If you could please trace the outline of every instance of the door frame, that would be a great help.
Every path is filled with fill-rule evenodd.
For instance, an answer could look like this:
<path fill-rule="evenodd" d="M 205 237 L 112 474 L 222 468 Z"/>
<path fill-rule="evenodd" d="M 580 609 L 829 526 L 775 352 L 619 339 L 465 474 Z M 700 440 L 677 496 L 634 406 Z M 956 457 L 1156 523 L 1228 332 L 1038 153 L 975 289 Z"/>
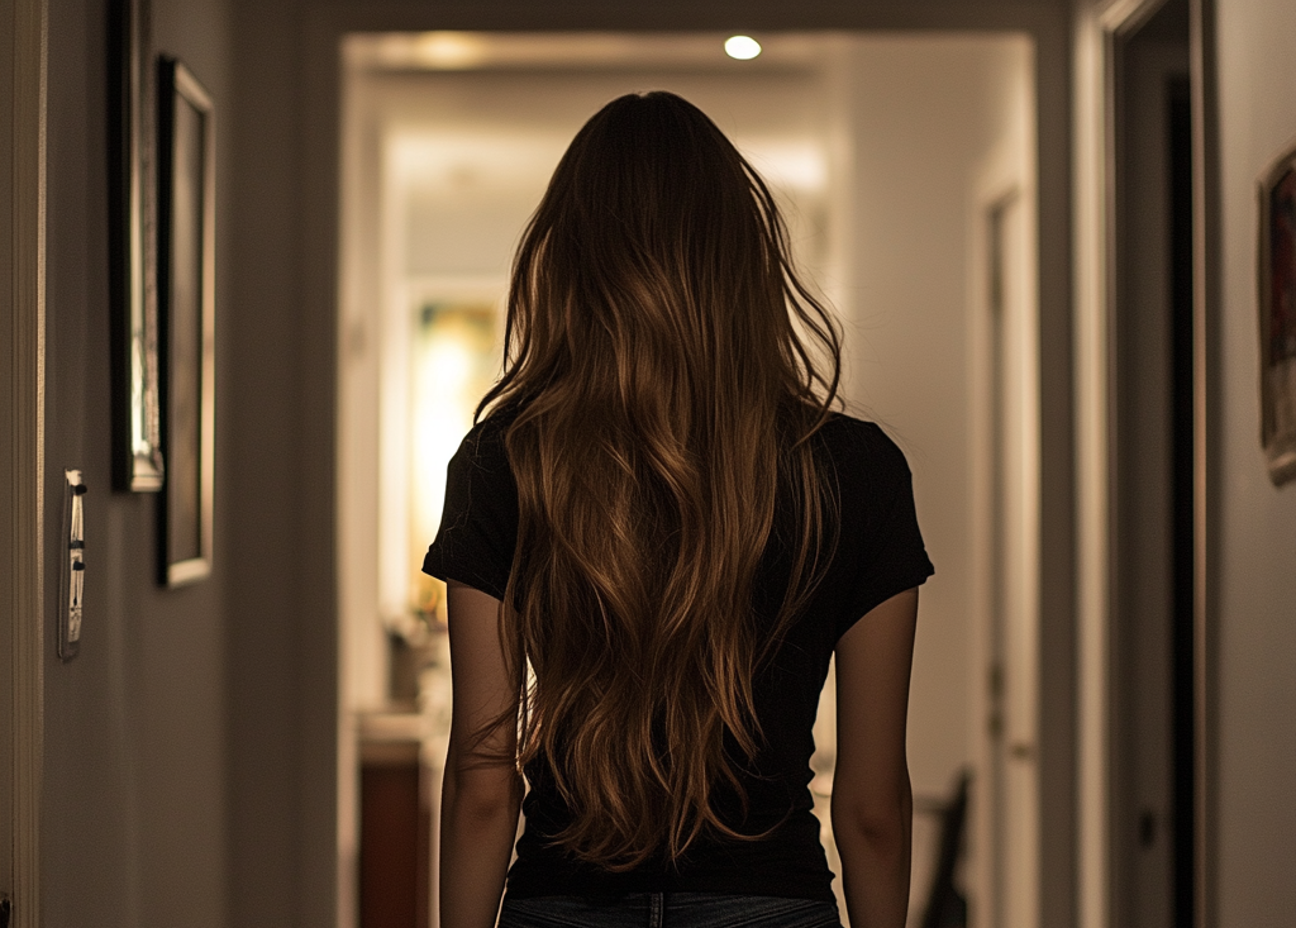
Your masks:
<path fill-rule="evenodd" d="M 986 0 L 978 3 L 926 6 L 891 2 L 844 7 L 826 3 L 759 11 L 760 26 L 769 31 L 834 30 L 992 30 L 1025 34 L 1034 46 L 1036 196 L 1039 378 L 1039 484 L 1037 491 L 1040 550 L 1037 581 L 1039 612 L 1039 676 L 1053 684 L 1039 692 L 1039 921 L 1057 928 L 1073 928 L 1076 907 L 1074 461 L 1072 329 L 1072 89 L 1070 65 L 1072 12 L 1064 5 L 1015 3 L 1010 0 Z M 447 0 L 432 11 L 424 5 L 403 2 L 376 8 L 325 3 L 306 17 L 304 54 L 299 77 L 303 84 L 304 139 L 328 141 L 303 165 L 300 245 L 305 267 L 337 268 L 341 82 L 340 43 L 349 32 L 446 30 L 699 31 L 731 29 L 737 8 L 726 3 L 681 15 L 680 9 L 611 5 L 597 17 L 577 6 L 558 16 L 545 4 L 507 9 L 477 0 Z M 307 326 L 302 361 L 310 397 L 302 428 L 317 439 L 321 454 L 304 462 L 303 481 L 323 496 L 335 488 L 337 372 L 336 326 Z M 338 794 L 314 790 L 304 794 L 300 815 L 318 840 L 302 853 L 299 883 L 301 912 L 320 912 L 326 901 L 336 906 L 334 924 L 348 928 L 341 873 L 348 864 L 338 848 L 340 819 L 352 814 Z M 338 704 L 336 647 L 303 653 L 301 703 Z M 337 313 L 337 275 L 313 274 L 302 284 L 301 311 Z M 330 763 L 340 778 L 345 758 L 337 740 L 348 736 L 334 716 L 328 744 L 313 730 L 307 765 Z M 339 605 L 331 591 L 316 590 L 309 601 L 314 629 L 339 638 Z M 331 506 L 312 525 L 312 537 L 337 556 L 337 531 Z"/>
<path fill-rule="evenodd" d="M 0 850 L 0 890 L 12 906 L 10 924 L 20 928 L 36 928 L 40 924 L 39 821 L 43 748 L 43 596 L 45 576 L 43 553 L 44 388 L 47 0 L 0 0 L 2 59 L 13 65 L 0 70 L 0 180 L 0 215 L 10 217 L 0 224 L 0 298 L 8 308 L 0 317 L 0 385 L 0 510 L 11 513 L 0 539 L 0 652 L 8 661 L 7 683 L 0 692 L 0 739 L 12 761 L 0 773 L 0 809 L 13 828 Z"/>
<path fill-rule="evenodd" d="M 1075 292 L 1074 332 L 1077 559 L 1078 736 L 1077 741 L 1077 923 L 1082 928 L 1107 928 L 1112 922 L 1112 841 L 1110 813 L 1114 799 L 1108 772 L 1113 755 L 1112 619 L 1115 608 L 1115 493 L 1116 273 L 1116 45 L 1154 16 L 1165 0 L 1098 0 L 1078 7 L 1074 33 L 1074 150 Z M 1218 348 L 1211 336 L 1218 328 L 1218 212 L 1213 0 L 1191 0 L 1189 57 L 1193 130 L 1194 604 L 1194 802 L 1195 928 L 1215 925 L 1215 755 L 1216 569 L 1215 436 L 1218 420 Z"/>

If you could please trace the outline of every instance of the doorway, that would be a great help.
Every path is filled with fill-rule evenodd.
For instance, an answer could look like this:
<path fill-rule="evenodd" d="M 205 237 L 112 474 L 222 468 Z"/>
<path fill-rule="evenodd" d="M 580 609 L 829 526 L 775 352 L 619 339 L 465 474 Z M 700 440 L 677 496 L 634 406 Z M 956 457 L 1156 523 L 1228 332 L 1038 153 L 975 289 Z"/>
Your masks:
<path fill-rule="evenodd" d="M 974 763 L 976 735 L 962 711 L 975 679 L 967 657 L 975 635 L 967 620 L 964 592 L 971 579 L 972 495 L 966 476 L 973 456 L 969 380 L 971 221 L 976 186 L 991 161 L 1025 170 L 1034 159 L 1032 43 L 1023 35 L 789 33 L 758 36 L 766 51 L 752 63 L 719 58 L 724 34 L 644 35 L 403 33 L 349 39 L 343 95 L 343 268 L 339 330 L 339 595 L 341 606 L 340 834 L 342 911 L 356 911 L 358 766 L 365 734 L 420 739 L 435 784 L 445 679 L 425 672 L 417 721 L 396 710 L 391 671 L 403 645 L 437 628 L 436 594 L 418 593 L 417 564 L 435 526 L 435 512 L 420 529 L 382 514 L 421 509 L 410 481 L 410 423 L 419 418 L 418 356 L 430 322 L 474 318 L 477 333 L 497 331 L 510 248 L 558 156 L 584 118 L 617 93 L 658 85 L 677 90 L 703 106 L 781 192 L 797 255 L 841 315 L 847 341 L 846 398 L 852 413 L 881 420 L 898 439 L 917 475 L 920 517 L 939 575 L 925 590 L 911 705 L 911 766 L 920 812 L 915 828 L 914 917 L 920 916 L 935 852 L 937 814 L 960 770 Z M 1015 233 L 1004 242 L 1018 280 L 1035 280 L 1033 184 L 1015 176 Z M 815 800 L 825 806 L 831 790 L 832 711 L 823 711 L 817 734 Z M 1031 400 L 1009 413 L 1024 456 L 1040 435 L 1020 429 Z M 438 451 L 447 458 L 467 425 L 461 408 Z M 432 485 L 444 467 L 420 453 L 421 475 Z M 1035 645 L 1028 627 L 1014 627 L 1014 647 L 1029 652 Z M 978 912 L 978 884 L 959 874 Z M 1027 328 L 1011 355 L 1034 343 Z M 477 340 L 487 354 L 495 347 L 488 333 Z"/>
<path fill-rule="evenodd" d="M 1192 135 L 1189 89 L 1189 6 L 1187 0 L 1168 0 L 1145 21 L 1116 40 L 1113 60 L 1115 355 L 1114 378 L 1114 573 L 1111 650 L 1112 700 L 1122 711 L 1113 714 L 1111 776 L 1112 894 L 1114 926 L 1194 925 L 1194 502 L 1193 238 Z"/>
<path fill-rule="evenodd" d="M 1202 56 L 1202 5 L 1192 0 L 1148 0 L 1089 8 L 1078 35 L 1080 53 L 1077 369 L 1079 564 L 1080 763 L 1079 767 L 1080 923 L 1088 928 L 1205 924 L 1210 901 L 1204 735 L 1207 725 L 1206 577 L 1205 381 L 1211 347 L 1200 337 L 1210 310 L 1201 283 L 1211 279 L 1209 217 L 1201 207 L 1209 182 L 1201 160 L 1208 138 Z"/>

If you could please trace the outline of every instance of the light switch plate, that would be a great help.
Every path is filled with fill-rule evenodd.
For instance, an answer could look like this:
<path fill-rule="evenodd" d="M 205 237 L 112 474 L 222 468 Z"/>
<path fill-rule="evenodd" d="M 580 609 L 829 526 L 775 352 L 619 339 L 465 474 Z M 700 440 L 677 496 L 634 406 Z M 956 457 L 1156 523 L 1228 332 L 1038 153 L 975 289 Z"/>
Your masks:
<path fill-rule="evenodd" d="M 58 653 L 61 660 L 68 661 L 78 655 L 82 624 L 85 561 L 84 532 L 84 496 L 87 490 L 80 470 L 70 469 L 65 471 L 64 511 L 62 541 L 62 569 L 58 637 Z"/>

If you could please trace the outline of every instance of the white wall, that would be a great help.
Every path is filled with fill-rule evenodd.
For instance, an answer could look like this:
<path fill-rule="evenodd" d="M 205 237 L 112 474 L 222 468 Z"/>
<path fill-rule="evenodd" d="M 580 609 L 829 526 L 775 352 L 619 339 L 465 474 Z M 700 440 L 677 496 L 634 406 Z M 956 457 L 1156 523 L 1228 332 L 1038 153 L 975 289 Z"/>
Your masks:
<path fill-rule="evenodd" d="M 1259 341 L 1255 275 L 1257 211 L 1256 185 L 1260 172 L 1296 135 L 1296 61 L 1289 38 L 1296 33 L 1296 6 L 1286 0 L 1218 0 L 1219 127 L 1222 213 L 1222 298 L 1220 318 L 1219 515 L 1218 658 L 1219 924 L 1226 927 L 1290 925 L 1296 904 L 1296 483 L 1277 490 L 1269 481 L 1259 444 L 1258 365 Z"/>
<path fill-rule="evenodd" d="M 971 644 L 973 437 L 969 430 L 971 268 L 968 214 L 979 175 L 996 145 L 1014 132 L 1026 99 L 1022 85 L 1029 81 L 1029 45 L 1024 39 L 1001 35 L 902 34 L 859 38 L 853 45 L 849 89 L 854 155 L 854 242 L 850 267 L 847 396 L 859 413 L 884 425 L 904 450 L 914 473 L 919 521 L 937 574 L 923 587 L 911 698 L 910 759 L 915 793 L 944 797 L 957 771 L 972 760 L 972 743 L 967 706 L 985 671 L 968 660 Z"/>

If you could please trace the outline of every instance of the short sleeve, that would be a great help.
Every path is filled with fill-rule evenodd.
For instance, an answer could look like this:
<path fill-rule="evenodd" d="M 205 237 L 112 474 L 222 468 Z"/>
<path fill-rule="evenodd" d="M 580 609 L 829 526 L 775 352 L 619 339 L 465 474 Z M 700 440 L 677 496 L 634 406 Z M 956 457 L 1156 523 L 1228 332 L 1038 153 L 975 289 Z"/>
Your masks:
<path fill-rule="evenodd" d="M 839 467 L 839 487 L 842 518 L 839 554 L 850 562 L 840 565 L 849 578 L 835 630 L 837 639 L 873 608 L 900 592 L 921 584 L 934 573 L 918 524 L 910 469 L 900 448 L 874 424 L 856 422 L 855 436 Z"/>
<path fill-rule="evenodd" d="M 515 548 L 518 519 L 516 486 L 509 467 L 503 441 L 503 430 L 488 419 L 469 432 L 448 465 L 445 502 L 439 530 L 424 559 L 423 572 L 444 580 L 457 580 L 499 599 L 504 597 Z"/>

